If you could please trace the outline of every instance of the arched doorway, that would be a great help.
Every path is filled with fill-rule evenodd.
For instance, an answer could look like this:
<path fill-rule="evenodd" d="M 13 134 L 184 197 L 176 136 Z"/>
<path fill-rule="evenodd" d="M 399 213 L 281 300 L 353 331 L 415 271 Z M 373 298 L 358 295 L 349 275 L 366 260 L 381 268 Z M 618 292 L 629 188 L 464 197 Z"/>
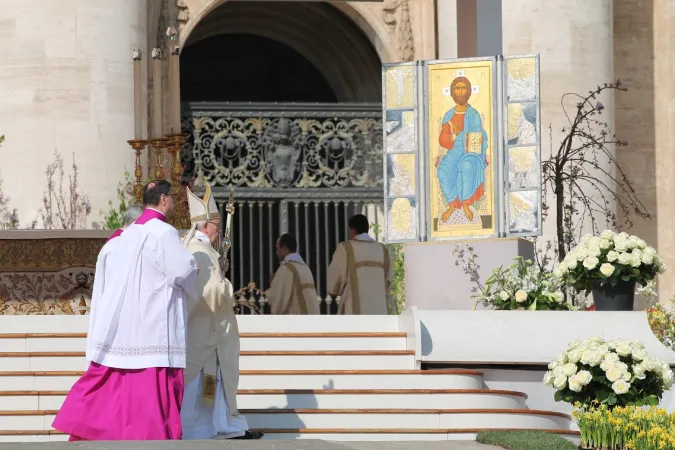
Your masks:
<path fill-rule="evenodd" d="M 348 217 L 357 212 L 366 212 L 376 222 L 382 196 L 381 62 L 370 40 L 344 13 L 327 3 L 301 2 L 228 2 L 215 9 L 193 28 L 181 53 L 181 97 L 183 108 L 183 129 L 190 135 L 184 154 L 188 176 L 203 176 L 214 189 L 222 214 L 230 185 L 235 188 L 236 209 L 229 277 L 237 290 L 252 281 L 260 288 L 269 288 L 269 275 L 278 265 L 273 246 L 280 233 L 289 232 L 295 235 L 302 255 L 314 273 L 318 295 L 325 301 L 327 296 L 326 270 L 338 242 L 346 238 Z"/>

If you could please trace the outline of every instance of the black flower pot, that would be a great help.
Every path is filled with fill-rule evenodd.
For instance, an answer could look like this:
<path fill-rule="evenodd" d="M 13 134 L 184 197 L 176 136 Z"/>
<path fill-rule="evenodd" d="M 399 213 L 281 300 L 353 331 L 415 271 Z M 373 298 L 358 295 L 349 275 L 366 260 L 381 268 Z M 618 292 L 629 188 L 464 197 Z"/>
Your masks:
<path fill-rule="evenodd" d="M 594 283 L 592 293 L 596 311 L 633 311 L 636 281 L 624 281 L 620 280 L 614 287 L 607 283 L 602 285 L 598 282 Z"/>

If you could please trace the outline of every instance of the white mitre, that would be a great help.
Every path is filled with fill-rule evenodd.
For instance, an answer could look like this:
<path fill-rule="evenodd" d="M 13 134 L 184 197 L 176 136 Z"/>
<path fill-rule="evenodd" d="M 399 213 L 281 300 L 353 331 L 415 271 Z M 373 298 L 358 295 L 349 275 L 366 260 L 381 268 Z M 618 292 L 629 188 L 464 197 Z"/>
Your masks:
<path fill-rule="evenodd" d="M 217 206 L 209 184 L 205 183 L 206 189 L 203 199 L 196 195 L 187 187 L 187 190 L 191 224 L 208 221 L 215 219 L 220 219 L 220 213 Z"/>

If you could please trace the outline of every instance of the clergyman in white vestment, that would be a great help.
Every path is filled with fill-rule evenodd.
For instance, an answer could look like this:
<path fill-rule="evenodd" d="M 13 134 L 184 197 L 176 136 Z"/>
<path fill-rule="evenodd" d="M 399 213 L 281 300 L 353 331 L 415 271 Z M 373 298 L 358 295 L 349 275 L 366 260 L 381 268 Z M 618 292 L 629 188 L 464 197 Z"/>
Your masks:
<path fill-rule="evenodd" d="M 374 240 L 368 233 L 369 229 L 368 219 L 363 214 L 357 214 L 349 219 L 349 230 L 350 240 L 340 243 L 334 253 L 327 275 L 329 293 L 334 296 L 341 296 L 337 314 L 354 315 L 388 315 L 388 295 L 391 284 L 393 272 L 389 251 L 387 246 Z"/>
<path fill-rule="evenodd" d="M 181 413 L 183 428 L 183 439 L 210 439 L 215 437 L 229 439 L 260 439 L 262 432 L 249 431 L 246 418 L 238 412 L 236 397 L 239 379 L 239 358 L 240 350 L 239 333 L 234 308 L 233 287 L 224 275 L 227 270 L 227 259 L 223 257 L 212 246 L 219 240 L 221 218 L 210 188 L 207 183 L 204 199 L 198 197 L 188 189 L 188 198 L 192 226 L 183 241 L 196 260 L 200 268 L 196 283 L 196 296 L 188 298 L 188 312 L 187 367 L 185 373 L 186 388 Z"/>
<path fill-rule="evenodd" d="M 311 270 L 297 251 L 297 241 L 291 234 L 285 233 L 280 236 L 276 243 L 276 253 L 282 263 L 276 273 L 272 275 L 270 288 L 264 293 L 270 304 L 272 315 L 320 315 L 320 306 L 318 302 L 314 279 Z"/>
<path fill-rule="evenodd" d="M 186 363 L 186 331 L 187 325 L 186 296 L 194 296 L 194 283 L 198 269 L 195 259 L 185 248 L 176 229 L 165 222 L 174 206 L 170 182 L 159 180 L 148 183 L 142 196 L 146 208 L 141 216 L 118 237 L 110 241 L 114 246 L 105 259 L 104 285 L 97 287 L 93 321 L 87 340 L 86 356 L 91 365 L 70 391 L 52 426 L 56 429 L 71 435 L 71 440 L 179 440 L 182 436 L 180 413 L 184 387 L 183 371 Z"/>
<path fill-rule="evenodd" d="M 92 300 L 90 305 L 88 330 L 88 336 L 92 332 L 97 316 L 95 308 L 98 303 L 93 300 L 100 297 L 105 288 L 106 264 L 108 257 L 114 250 L 117 246 L 118 242 L 115 238 L 120 236 L 123 232 L 139 218 L 143 212 L 143 207 L 136 205 L 132 205 L 127 208 L 124 218 L 123 226 L 116 231 L 108 240 L 99 253 L 96 264 L 94 282 L 92 290 Z"/>

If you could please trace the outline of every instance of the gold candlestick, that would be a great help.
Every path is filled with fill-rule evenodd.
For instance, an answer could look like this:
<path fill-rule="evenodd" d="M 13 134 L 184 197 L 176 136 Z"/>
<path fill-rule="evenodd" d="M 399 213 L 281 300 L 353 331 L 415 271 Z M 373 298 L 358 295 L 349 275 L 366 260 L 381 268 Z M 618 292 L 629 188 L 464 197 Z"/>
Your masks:
<path fill-rule="evenodd" d="M 150 145 L 154 148 L 155 152 L 156 159 L 156 163 L 154 175 L 155 180 L 159 180 L 163 179 L 162 151 L 163 149 L 167 147 L 168 139 L 166 138 L 154 138 L 150 140 Z"/>
<path fill-rule="evenodd" d="M 136 180 L 134 184 L 133 190 L 136 203 L 142 203 L 143 185 L 142 178 L 143 174 L 143 170 L 141 162 L 141 154 L 142 150 L 147 146 L 148 141 L 144 140 L 128 140 L 128 144 L 132 147 L 136 154 L 135 165 L 135 173 Z"/>
<path fill-rule="evenodd" d="M 187 201 L 187 194 L 185 188 L 181 183 L 181 179 L 183 172 L 181 161 L 181 152 L 187 135 L 180 133 L 173 133 L 166 135 L 169 141 L 168 150 L 173 155 L 173 162 L 171 172 L 172 191 L 175 201 L 175 208 L 172 220 L 172 225 L 178 229 L 190 229 L 189 209 Z"/>

